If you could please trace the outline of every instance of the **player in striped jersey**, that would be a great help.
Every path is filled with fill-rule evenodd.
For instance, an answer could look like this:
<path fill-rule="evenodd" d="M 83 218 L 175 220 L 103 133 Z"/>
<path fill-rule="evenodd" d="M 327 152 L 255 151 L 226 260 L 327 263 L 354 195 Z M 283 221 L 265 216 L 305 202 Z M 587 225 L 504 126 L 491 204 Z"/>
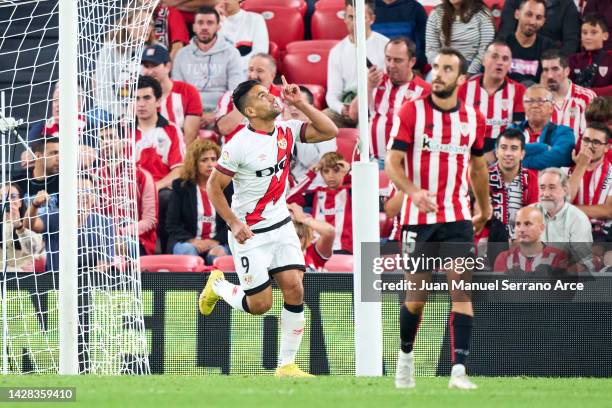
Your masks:
<path fill-rule="evenodd" d="M 588 126 L 583 137 L 582 143 L 579 153 L 573 152 L 573 157 L 576 164 L 571 170 L 569 181 L 570 187 L 570 196 L 574 204 L 588 216 L 591 220 L 594 241 L 608 241 L 609 228 L 612 223 L 612 174 L 612 166 L 607 158 L 608 144 L 610 137 L 610 131 L 606 125 L 598 122 L 591 122 Z"/>
<path fill-rule="evenodd" d="M 458 95 L 465 103 L 478 109 L 484 116 L 486 120 L 485 143 L 484 151 L 487 162 L 491 163 L 495 161 L 494 147 L 497 137 L 512 123 L 524 120 L 524 112 L 522 100 L 525 89 L 523 85 L 507 77 L 512 61 L 512 54 L 508 44 L 501 40 L 496 40 L 488 46 L 483 59 L 484 74 L 474 76 L 460 87 Z"/>
<path fill-rule="evenodd" d="M 560 249 L 546 245 L 542 242 L 541 237 L 545 229 L 543 212 L 537 207 L 536 206 L 525 207 L 518 211 L 516 218 L 516 241 L 518 245 L 499 254 L 495 261 L 494 271 L 499 272 L 518 272 L 520 271 L 528 273 L 551 270 L 564 270 L 567 266 L 567 254 Z"/>
<path fill-rule="evenodd" d="M 543 53 L 541 60 L 542 70 L 541 83 L 547 87 L 553 95 L 553 109 L 552 122 L 558 124 L 567 126 L 573 129 L 576 144 L 578 145 L 586 127 L 585 111 L 592 99 L 596 97 L 595 93 L 589 89 L 576 85 L 569 79 L 570 71 L 568 58 L 557 49 L 550 49 Z"/>
<path fill-rule="evenodd" d="M 483 156 L 485 120 L 480 112 L 462 102 L 457 96 L 458 87 L 465 82 L 467 69 L 465 58 L 453 48 L 442 48 L 432 65 L 432 94 L 404 105 L 397 116 L 391 134 L 390 149 L 387 154 L 385 169 L 390 179 L 406 196 L 402 211 L 402 243 L 407 256 L 423 256 L 431 258 L 463 258 L 474 252 L 474 231 L 479 232 L 491 216 L 487 166 Z M 449 387 L 467 389 L 477 388 L 466 376 L 465 362 L 469 353 L 469 342 L 473 317 L 473 310 L 469 292 L 451 291 L 452 307 L 449 322 L 451 337 L 453 365 Z M 398 359 L 395 383 L 397 388 L 410 388 L 415 386 L 413 344 L 427 296 L 426 292 L 410 289 L 400 310 L 400 328 L 401 348 Z M 413 282 L 419 287 L 428 277 L 427 270 L 406 271 L 406 280 Z M 470 271 L 461 274 L 452 269 L 446 270 L 447 280 L 457 282 L 470 277 Z M 470 181 L 480 210 L 472 217 L 468 195 Z"/>
<path fill-rule="evenodd" d="M 147 47 L 144 51 L 141 60 L 142 74 L 153 77 L 160 83 L 162 90 L 161 104 L 159 110 L 162 116 L 182 129 L 184 137 L 185 144 L 188 145 L 197 137 L 200 127 L 200 119 L 203 113 L 203 109 L 199 93 L 194 86 L 185 82 L 174 80 L 170 78 L 171 67 L 170 56 L 166 48 L 158 44 Z"/>
<path fill-rule="evenodd" d="M 398 37 L 388 42 L 385 48 L 385 69 L 373 66 L 369 69 L 368 78 L 368 95 L 370 122 L 371 146 L 371 155 L 383 162 L 386 154 L 386 146 L 389 140 L 394 116 L 405 102 L 414 100 L 430 92 L 430 85 L 421 78 L 414 74 L 412 69 L 416 61 L 416 44 L 407 37 Z M 351 104 L 356 105 L 357 97 Z"/>

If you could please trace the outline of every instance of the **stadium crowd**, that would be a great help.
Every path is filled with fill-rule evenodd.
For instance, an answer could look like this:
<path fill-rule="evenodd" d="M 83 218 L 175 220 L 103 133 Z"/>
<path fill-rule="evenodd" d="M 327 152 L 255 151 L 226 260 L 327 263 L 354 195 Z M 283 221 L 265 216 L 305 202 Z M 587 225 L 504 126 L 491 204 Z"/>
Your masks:
<path fill-rule="evenodd" d="M 280 16 L 297 14 L 310 28 L 312 39 L 295 38 L 296 42 L 281 44 L 291 33 L 289 20 L 271 17 L 264 0 L 164 0 L 156 9 L 147 30 L 145 51 L 134 60 L 141 65 L 135 97 L 136 132 L 131 135 L 108 126 L 112 119 L 129 114 L 120 95 L 132 79 L 111 62 L 121 50 L 120 41 L 139 35 L 132 30 L 138 15 L 127 16 L 119 34 L 102 47 L 95 73 L 95 107 L 80 115 L 79 129 L 96 129 L 99 140 L 79 139 L 85 168 L 101 156 L 108 165 L 98 167 L 92 176 L 101 181 L 101 201 L 111 196 L 112 181 L 130 171 L 120 159 L 131 137 L 135 140 L 138 245 L 140 255 L 168 254 L 201 256 L 210 265 L 230 252 L 227 240 L 228 227 L 216 213 L 206 193 L 206 183 L 220 155 L 220 147 L 246 125 L 245 118 L 234 108 L 231 96 L 236 85 L 247 79 L 258 79 L 282 105 L 280 74 L 299 84 L 303 97 L 320 109 L 340 128 L 339 139 L 312 145 L 298 144 L 293 153 L 287 198 L 310 270 L 321 271 L 332 254 L 352 254 L 351 163 L 358 155 L 356 126 L 360 120 L 369 120 L 371 159 L 380 163 L 380 242 L 398 242 L 407 198 L 391 184 L 382 169 L 396 113 L 404 103 L 427 96 L 430 91 L 429 65 L 441 47 L 453 46 L 467 59 L 469 79 L 458 91 L 461 99 L 481 112 L 486 120 L 485 158 L 489 164 L 489 187 L 493 217 L 475 240 L 480 254 L 486 254 L 493 269 L 518 267 L 530 272 L 534 257 L 557 266 L 563 256 L 545 244 L 562 244 L 578 270 L 600 270 L 607 266 L 603 252 L 591 251 L 591 242 L 612 242 L 612 178 L 610 136 L 612 129 L 612 49 L 608 28 L 612 26 L 612 3 L 606 0 L 508 0 L 496 2 L 494 11 L 483 0 L 443 0 L 433 8 L 412 0 L 366 0 L 369 118 L 358 118 L 353 1 L 318 0 L 312 17 L 293 5 L 268 7 Z M 51 117 L 29 128 L 28 141 L 31 149 L 22 155 L 23 176 L 2 190 L 9 198 L 10 210 L 4 212 L 3 233 L 11 259 L 46 259 L 46 270 L 57 270 L 59 186 L 59 88 L 55 88 Z M 81 263 L 109 262 L 115 255 L 116 244 L 103 237 L 134 234 L 111 216 L 112 202 L 94 204 L 91 179 L 80 178 L 79 200 L 81 237 L 99 247 L 97 259 L 80 258 Z M 322 38 L 315 35 L 323 29 L 313 21 L 324 14 L 329 6 L 335 19 L 322 23 L 336 32 Z M 281 118 L 307 120 L 301 112 L 285 105 Z M 15 262 L 8 269 L 26 269 L 33 266 Z M 346 27 L 338 26 L 337 12 L 342 12 Z M 225 192 L 229 202 L 233 195 L 231 184 Z M 439 178 L 438 169 L 423 169 Z"/>

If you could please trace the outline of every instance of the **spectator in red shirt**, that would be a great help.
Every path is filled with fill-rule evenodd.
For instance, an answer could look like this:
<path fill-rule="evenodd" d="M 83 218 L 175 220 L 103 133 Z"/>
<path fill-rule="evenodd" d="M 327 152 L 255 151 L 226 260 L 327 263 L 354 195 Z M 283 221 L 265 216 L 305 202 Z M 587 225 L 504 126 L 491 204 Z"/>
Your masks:
<path fill-rule="evenodd" d="M 544 271 L 564 270 L 567 265 L 567 255 L 560 249 L 546 245 L 542 242 L 541 237 L 545 229 L 544 217 L 541 211 L 536 207 L 530 206 L 522 209 L 518 212 L 516 222 L 517 246 L 501 253 L 496 259 L 494 269 L 495 272 L 505 272 L 509 271 L 516 272 L 520 271 L 529 273 L 534 272 Z"/>
<path fill-rule="evenodd" d="M 304 213 L 303 209 L 298 204 L 293 203 L 288 205 L 297 234 L 300 240 L 301 246 L 304 253 L 306 267 L 311 271 L 322 271 L 326 262 L 332 256 L 334 240 L 336 232 L 334 226 L 324 221 L 318 220 L 309 215 Z"/>
<path fill-rule="evenodd" d="M 159 4 L 154 11 L 152 16 L 153 24 L 153 35 L 155 40 L 166 48 L 170 53 L 170 57 L 173 61 L 176 53 L 188 43 L 190 38 L 185 20 L 181 12 L 176 8 Z"/>
<path fill-rule="evenodd" d="M 216 212 L 208 197 L 206 190 L 206 185 L 220 154 L 220 147 L 211 141 L 198 139 L 190 145 L 187 151 L 181 177 L 175 180 L 172 185 L 172 194 L 166 222 L 166 228 L 169 234 L 169 249 L 173 254 L 188 255 L 194 255 L 203 257 L 208 265 L 212 265 L 215 258 L 229 253 L 227 238 L 228 226 Z M 226 197 L 231 201 L 232 188 L 228 187 L 224 192 Z"/>
<path fill-rule="evenodd" d="M 182 81 L 172 80 L 170 77 L 172 66 L 168 52 L 162 45 L 153 45 L 146 48 L 143 53 L 141 61 L 142 75 L 150 76 L 160 83 L 162 90 L 160 113 L 171 122 L 177 125 L 183 131 L 185 144 L 188 145 L 196 139 L 200 128 L 200 121 L 203 111 L 201 100 L 198 91 L 194 86 Z"/>
<path fill-rule="evenodd" d="M 319 163 L 311 168 L 307 173 L 287 195 L 287 203 L 294 203 L 311 208 L 314 219 L 325 221 L 334 226 L 336 231 L 333 249 L 334 253 L 352 254 L 352 220 L 351 185 L 343 183 L 350 170 L 350 166 L 341 155 L 335 152 L 330 152 L 323 155 Z M 326 186 L 320 187 L 307 191 L 316 176 L 319 170 Z"/>
<path fill-rule="evenodd" d="M 141 76 L 138 82 L 136 100 L 136 126 L 135 143 L 136 151 L 135 157 L 138 164 L 151 173 L 155 181 L 159 199 L 159 218 L 158 233 L 162 246 L 162 251 L 165 251 L 168 236 L 165 227 L 165 221 L 168 204 L 171 196 L 170 188 L 174 179 L 178 178 L 181 174 L 185 148 L 180 129 L 175 125 L 169 122 L 157 112 L 161 104 L 162 91 L 161 87 L 157 81 L 151 77 Z"/>
<path fill-rule="evenodd" d="M 591 89 L 596 93 L 600 95 L 612 95 L 612 51 L 604 48 L 604 44 L 609 37 L 608 27 L 604 19 L 597 15 L 590 14 L 584 17 L 581 29 L 581 41 L 584 51 L 571 56 L 569 60 L 571 78 L 577 84 Z"/>
<path fill-rule="evenodd" d="M 234 107 L 232 100 L 232 95 L 233 89 L 229 89 L 219 100 L 217 110 L 217 119 L 216 126 L 220 134 L 224 136 L 226 144 L 233 134 L 243 127 L 246 122 L 246 118 Z M 268 88 L 271 94 L 280 99 L 281 89 L 272 83 L 276 77 L 277 69 L 276 63 L 273 57 L 268 54 L 262 53 L 253 55 L 249 62 L 247 70 L 247 80 L 259 80 L 263 86 Z"/>

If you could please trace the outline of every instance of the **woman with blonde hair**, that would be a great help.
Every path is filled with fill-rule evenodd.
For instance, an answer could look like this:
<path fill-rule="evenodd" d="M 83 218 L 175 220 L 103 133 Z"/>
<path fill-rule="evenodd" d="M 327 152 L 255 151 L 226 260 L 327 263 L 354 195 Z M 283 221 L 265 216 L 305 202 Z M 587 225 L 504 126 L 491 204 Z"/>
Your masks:
<path fill-rule="evenodd" d="M 166 227 L 169 237 L 168 249 L 174 254 L 203 256 L 207 264 L 211 265 L 215 257 L 229 254 L 229 249 L 227 243 L 227 225 L 216 212 L 206 193 L 206 184 L 221 152 L 219 146 L 208 140 L 197 139 L 188 146 L 180 178 L 173 181 L 172 188 L 172 194 L 167 214 Z M 226 198 L 231 202 L 232 189 L 230 184 L 225 191 Z"/>

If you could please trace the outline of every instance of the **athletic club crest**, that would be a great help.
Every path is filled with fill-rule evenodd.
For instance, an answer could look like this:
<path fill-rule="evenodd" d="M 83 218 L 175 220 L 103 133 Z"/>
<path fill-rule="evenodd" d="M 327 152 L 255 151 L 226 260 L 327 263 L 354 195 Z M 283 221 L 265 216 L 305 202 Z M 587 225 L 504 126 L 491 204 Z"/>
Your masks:
<path fill-rule="evenodd" d="M 283 139 L 278 140 L 278 147 L 281 149 L 285 150 L 287 147 L 287 140 L 285 138 L 281 138 Z"/>
<path fill-rule="evenodd" d="M 467 136 L 469 132 L 469 123 L 465 123 L 461 122 L 460 125 L 460 131 L 462 135 Z"/>
<path fill-rule="evenodd" d="M 600 75 L 600 76 L 605 77 L 608 71 L 608 66 L 600 66 L 598 67 L 598 71 Z"/>
<path fill-rule="evenodd" d="M 501 101 L 501 109 L 505 111 L 509 109 L 510 103 L 508 99 L 505 99 Z"/>

